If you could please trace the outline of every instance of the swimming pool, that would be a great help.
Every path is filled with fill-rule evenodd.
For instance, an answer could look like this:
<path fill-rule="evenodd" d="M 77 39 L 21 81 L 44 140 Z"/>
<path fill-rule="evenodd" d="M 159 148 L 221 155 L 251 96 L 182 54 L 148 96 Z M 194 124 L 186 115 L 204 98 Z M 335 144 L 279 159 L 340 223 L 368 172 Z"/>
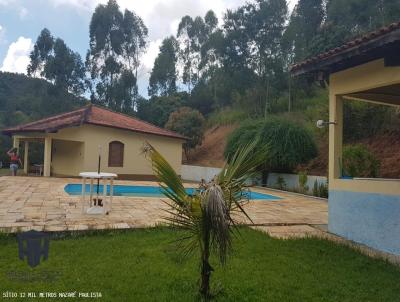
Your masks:
<path fill-rule="evenodd" d="M 117 185 L 113 185 L 113 196 L 121 196 L 146 197 L 164 197 L 161 188 L 157 186 L 139 186 Z M 250 192 L 245 194 L 250 194 L 249 199 L 254 200 L 278 200 L 282 198 L 267 194 L 255 192 Z M 82 184 L 67 184 L 64 189 L 67 194 L 72 195 L 80 195 L 82 191 Z M 191 188 L 187 188 L 186 190 L 188 194 L 193 194 L 195 189 Z M 90 187 L 87 183 L 85 190 L 88 194 L 90 191 Z M 99 193 L 103 194 L 103 186 L 100 184 Z M 97 190 L 97 185 L 93 185 L 95 193 Z M 107 194 L 109 194 L 109 186 L 107 186 Z"/>

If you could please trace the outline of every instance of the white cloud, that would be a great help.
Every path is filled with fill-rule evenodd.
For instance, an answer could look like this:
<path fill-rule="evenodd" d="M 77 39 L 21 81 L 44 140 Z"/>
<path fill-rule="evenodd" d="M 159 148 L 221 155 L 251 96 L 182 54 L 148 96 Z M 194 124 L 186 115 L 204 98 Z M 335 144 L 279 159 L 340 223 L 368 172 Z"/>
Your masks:
<path fill-rule="evenodd" d="M 154 61 L 157 56 L 159 52 L 159 49 L 161 45 L 162 41 L 162 39 L 158 39 L 154 41 L 149 42 L 146 52 L 143 56 L 141 60 L 142 64 L 148 69 L 152 69 Z"/>
<path fill-rule="evenodd" d="M 75 7 L 79 9 L 88 10 L 90 11 L 94 9 L 98 4 L 103 3 L 103 4 L 107 2 L 106 0 L 50 0 L 48 1 L 52 3 L 56 6 L 58 6 L 67 5 Z"/>
<path fill-rule="evenodd" d="M 5 37 L 6 29 L 2 26 L 0 24 L 0 45 L 4 43 L 5 41 Z"/>
<path fill-rule="evenodd" d="M 24 7 L 20 7 L 19 10 L 19 15 L 20 19 L 25 19 L 25 18 L 28 14 L 29 13 L 27 9 Z"/>
<path fill-rule="evenodd" d="M 4 58 L 2 66 L 0 70 L 3 71 L 13 72 L 20 73 L 25 73 L 30 60 L 28 55 L 33 48 L 33 44 L 31 38 L 27 38 L 20 36 L 16 42 L 11 43 L 9 47 L 5 58 Z"/>
<path fill-rule="evenodd" d="M 14 0 L 0 0 L 0 5 L 6 6 L 16 1 Z"/>
<path fill-rule="evenodd" d="M 216 13 L 219 18 L 222 18 L 223 14 L 227 8 L 232 8 L 245 3 L 245 0 L 149 0 L 145 1 L 141 0 L 117 0 L 122 10 L 127 9 L 135 11 L 145 22 L 149 29 L 149 36 L 152 41 L 171 34 L 175 34 L 176 20 L 180 20 L 184 15 L 197 16 L 204 16 L 207 11 L 211 9 Z M 97 5 L 106 3 L 108 0 L 47 0 L 57 6 L 68 5 L 76 8 L 79 10 L 84 10 L 91 13 Z M 0 0 L 1 1 L 8 1 L 6 0 Z"/>
<path fill-rule="evenodd" d="M 159 53 L 159 49 L 161 45 L 162 41 L 162 39 L 157 39 L 157 40 L 149 42 L 148 46 L 145 53 L 142 56 L 140 62 L 141 60 L 141 66 L 138 71 L 138 85 L 139 91 L 142 95 L 146 96 L 147 94 L 147 88 L 150 76 L 151 71 L 153 67 L 155 58 L 156 58 Z"/>

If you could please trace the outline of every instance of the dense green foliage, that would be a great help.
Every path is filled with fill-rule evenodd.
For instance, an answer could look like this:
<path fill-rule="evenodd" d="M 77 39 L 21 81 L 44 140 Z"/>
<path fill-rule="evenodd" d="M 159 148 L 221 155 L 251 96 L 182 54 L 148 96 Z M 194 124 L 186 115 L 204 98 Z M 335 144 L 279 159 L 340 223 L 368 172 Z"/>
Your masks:
<path fill-rule="evenodd" d="M 200 112 L 189 107 L 181 107 L 176 111 L 170 114 L 169 118 L 165 126 L 166 128 L 181 134 L 189 139 L 184 144 L 185 153 L 188 154 L 189 150 L 194 148 L 199 145 L 200 145 L 203 139 L 204 132 L 205 120 L 203 116 Z"/>
<path fill-rule="evenodd" d="M 248 121 L 235 130 L 229 137 L 225 151 L 226 158 L 228 158 L 241 146 L 246 144 L 256 139 L 259 139 L 258 143 L 260 147 L 264 146 L 268 146 L 268 155 L 265 159 L 265 165 L 263 168 L 268 171 L 287 172 L 291 172 L 298 164 L 305 163 L 317 155 L 317 148 L 313 137 L 306 129 L 295 123 L 284 119 L 277 119 L 273 118 L 271 119 L 256 121 Z"/>
<path fill-rule="evenodd" d="M 178 302 L 201 301 L 197 293 L 199 264 L 195 257 L 185 260 L 176 256 L 176 241 L 182 234 L 177 230 L 156 228 L 125 231 L 110 231 L 84 236 L 77 234 L 51 241 L 49 258 L 33 270 L 24 262 L 18 259 L 16 238 L 12 236 L 0 239 L 0 291 L 33 292 L 101 292 L 103 297 L 95 300 L 102 301 L 174 301 Z M 291 301 L 295 302 L 346 301 L 356 302 L 373 301 L 392 302 L 398 300 L 400 272 L 399 268 L 384 261 L 365 256 L 354 250 L 325 240 L 311 238 L 282 240 L 273 239 L 262 233 L 245 227 L 241 232 L 242 236 L 233 239 L 234 248 L 225 267 L 220 267 L 213 256 L 210 261 L 216 268 L 212 282 L 212 288 L 221 288 L 214 301 L 265 301 L 276 302 Z M 26 299 L 9 299 L 13 301 L 26 301 Z"/>
<path fill-rule="evenodd" d="M 160 48 L 160 52 L 155 60 L 153 68 L 150 76 L 149 83 L 149 95 L 152 96 L 158 95 L 159 96 L 166 96 L 174 94 L 177 90 L 176 82 L 177 80 L 177 73 L 176 69 L 177 57 L 177 41 L 173 36 L 168 38 L 164 39 Z"/>
<path fill-rule="evenodd" d="M 317 88 L 313 78 L 305 77 L 290 78 L 288 70 L 291 64 L 338 45 L 355 36 L 400 19 L 400 8 L 396 0 L 375 1 L 369 0 L 327 0 L 300 0 L 289 15 L 286 0 L 253 0 L 225 12 L 222 21 L 218 19 L 213 11 L 207 12 L 205 16 L 182 16 L 175 36 L 166 37 L 163 41 L 150 76 L 148 91 L 151 98 L 147 104 L 158 103 L 161 99 L 170 102 L 168 98 L 183 91 L 187 94 L 180 106 L 188 106 L 198 110 L 207 117 L 218 112 L 225 112 L 226 108 L 252 118 L 260 118 L 270 114 L 308 110 L 308 117 L 314 121 L 327 114 L 327 90 Z M 141 18 L 132 11 L 122 11 L 115 0 L 110 0 L 105 4 L 98 5 L 93 14 L 90 25 L 90 42 L 86 62 L 85 88 L 90 92 L 92 101 L 129 114 L 135 114 L 143 119 L 163 126 L 166 120 L 163 114 L 157 119 L 138 92 L 137 85 L 141 54 L 145 52 L 147 29 Z M 82 67 L 75 55 L 60 39 L 55 40 L 45 28 L 38 38 L 31 56 L 30 71 L 38 70 L 43 74 L 47 62 L 76 62 L 78 70 Z M 66 64 L 66 68 L 59 70 L 56 76 L 45 77 L 53 82 L 66 82 L 70 74 L 70 64 Z M 325 109 L 312 112 L 311 106 Z M 360 113 L 364 114 L 369 108 L 362 108 Z M 166 113 L 167 117 L 178 108 Z M 313 106 L 308 105 L 310 100 L 314 100 Z M 376 123 L 368 123 L 379 125 L 380 114 Z M 56 49 L 63 55 L 55 55 Z M 79 72 L 79 84 L 83 83 Z M 52 55 L 56 60 L 48 60 Z"/>
<path fill-rule="evenodd" d="M 372 153 L 363 145 L 355 145 L 345 146 L 343 150 L 343 174 L 347 176 L 356 177 L 377 177 L 379 172 L 380 163 Z"/>
<path fill-rule="evenodd" d="M 20 74 L 7 73 L 0 72 L 0 129 L 5 127 L 14 126 L 19 124 L 28 122 L 57 113 L 69 111 L 85 104 L 84 100 L 57 88 L 43 79 L 33 79 Z M 9 159 L 6 153 L 7 149 L 11 147 L 11 140 L 8 136 L 0 135 L 0 160 L 7 164 Z M 33 162 L 40 157 L 39 151 L 32 147 L 31 152 Z"/>
<path fill-rule="evenodd" d="M 114 110 L 121 111 L 132 114 L 139 98 L 137 86 L 137 71 L 140 65 L 139 56 L 145 49 L 148 31 L 141 18 L 131 11 L 127 10 L 121 12 L 116 0 L 109 0 L 105 6 L 101 4 L 97 6 L 91 20 L 89 31 L 90 31 L 90 48 L 87 55 L 86 62 L 87 69 L 90 73 L 91 79 L 91 98 L 93 102 L 107 106 Z"/>
<path fill-rule="evenodd" d="M 55 39 L 47 28 L 43 29 L 38 38 L 30 55 L 30 63 L 28 67 L 28 75 L 37 75 L 43 77 L 47 80 L 55 85 L 55 89 L 63 91 L 67 91 L 79 96 L 83 94 L 86 88 L 85 75 L 85 68 L 83 63 L 79 54 L 69 49 L 63 40 L 59 38 Z"/>
<path fill-rule="evenodd" d="M 158 126 L 163 127 L 165 126 L 171 113 L 177 110 L 185 104 L 185 100 L 187 100 L 187 96 L 186 93 L 179 93 L 169 96 L 153 97 L 147 100 L 143 98 L 139 100 L 137 111 L 137 116 Z"/>

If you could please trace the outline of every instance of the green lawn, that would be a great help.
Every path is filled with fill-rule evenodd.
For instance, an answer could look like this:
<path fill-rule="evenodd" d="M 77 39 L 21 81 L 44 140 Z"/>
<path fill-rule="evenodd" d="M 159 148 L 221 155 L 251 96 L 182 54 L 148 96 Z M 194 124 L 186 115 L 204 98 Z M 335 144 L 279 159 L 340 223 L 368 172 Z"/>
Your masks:
<path fill-rule="evenodd" d="M 102 292 L 102 299 L 80 299 L 94 301 L 194 301 L 199 300 L 197 293 L 199 264 L 194 257 L 182 262 L 176 252 L 176 248 L 172 241 L 177 238 L 178 232 L 167 228 L 100 233 L 83 236 L 75 236 L 51 241 L 49 260 L 32 269 L 17 258 L 17 244 L 14 237 L 0 237 L 0 294 L 5 291 L 24 292 L 74 292 Z M 315 239 L 285 240 L 272 239 L 260 232 L 245 228 L 241 232 L 242 236 L 234 241 L 235 250 L 229 259 L 226 267 L 221 267 L 213 261 L 216 270 L 212 277 L 212 287 L 220 289 L 215 301 L 352 301 L 400 301 L 400 269 L 383 261 L 371 259 L 349 248 L 327 241 Z M 27 301 L 23 299 L 9 299 L 9 301 Z M 49 281 L 39 280 L 49 275 Z M 74 299 L 65 299 L 65 301 L 77 301 Z M 15 281 L 15 275 L 19 276 Z"/>

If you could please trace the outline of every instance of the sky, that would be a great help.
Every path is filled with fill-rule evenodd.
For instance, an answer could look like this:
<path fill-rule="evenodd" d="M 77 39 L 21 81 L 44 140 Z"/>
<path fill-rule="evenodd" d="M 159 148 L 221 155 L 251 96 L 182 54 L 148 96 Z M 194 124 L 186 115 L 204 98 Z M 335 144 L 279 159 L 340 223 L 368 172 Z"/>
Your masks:
<path fill-rule="evenodd" d="M 44 27 L 48 28 L 54 36 L 62 38 L 71 49 L 78 52 L 84 60 L 89 44 L 89 26 L 91 15 L 98 4 L 107 2 L 107 0 L 0 0 L 0 70 L 9 72 L 26 73 L 26 69 L 29 62 L 29 54 L 32 49 L 36 39 L 40 32 Z M 121 8 L 132 10 L 142 18 L 149 30 L 148 44 L 146 52 L 141 59 L 142 65 L 138 77 L 139 92 L 147 97 L 147 88 L 149 75 L 158 52 L 162 39 L 170 35 L 175 35 L 180 20 L 184 15 L 197 16 L 204 16 L 207 11 L 212 9 L 221 20 L 226 9 L 233 9 L 245 3 L 247 0 L 117 0 Z M 297 0 L 289 0 L 289 10 L 293 8 Z"/>

